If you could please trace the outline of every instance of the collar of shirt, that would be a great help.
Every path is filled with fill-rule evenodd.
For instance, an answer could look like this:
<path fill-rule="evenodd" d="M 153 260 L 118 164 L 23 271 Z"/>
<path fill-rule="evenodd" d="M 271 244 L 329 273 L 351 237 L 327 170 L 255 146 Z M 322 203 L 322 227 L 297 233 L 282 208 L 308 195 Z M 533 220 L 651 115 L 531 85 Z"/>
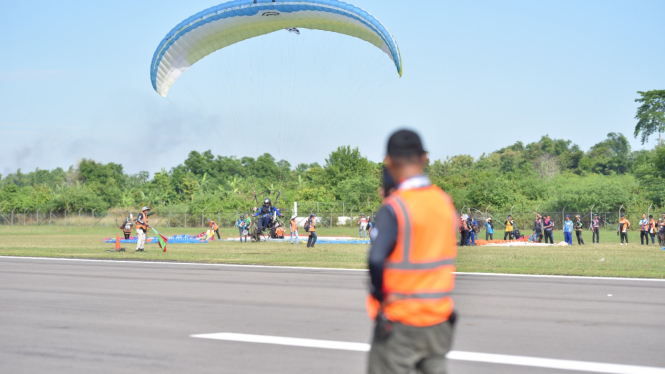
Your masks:
<path fill-rule="evenodd" d="M 431 181 L 427 176 L 423 175 L 417 175 L 419 176 L 412 177 L 405 180 L 399 185 L 398 190 L 407 190 L 411 189 L 422 188 L 431 186 Z"/>

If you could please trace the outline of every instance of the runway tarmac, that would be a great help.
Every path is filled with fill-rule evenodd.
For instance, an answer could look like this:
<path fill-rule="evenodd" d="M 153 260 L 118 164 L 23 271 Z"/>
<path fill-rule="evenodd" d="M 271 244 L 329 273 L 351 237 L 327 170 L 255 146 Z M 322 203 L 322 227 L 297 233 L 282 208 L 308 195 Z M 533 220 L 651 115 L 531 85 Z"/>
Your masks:
<path fill-rule="evenodd" d="M 195 338 L 197 334 L 234 333 L 240 336 L 266 336 L 352 343 L 369 343 L 371 326 L 364 309 L 367 275 L 365 271 L 356 271 L 153 263 L 87 261 L 0 257 L 0 373 L 333 373 L 363 373 L 367 354 L 362 349 L 348 350 Z M 463 355 L 449 362 L 450 373 L 562 373 L 561 369 L 520 358 L 553 359 L 553 363 L 575 361 L 566 373 L 665 373 L 665 281 L 507 276 L 458 274 L 454 298 L 460 317 L 453 349 Z M 501 364 L 458 359 L 467 353 L 473 358 L 485 357 L 477 354 L 498 354 L 514 364 Z M 577 361 L 593 363 L 587 367 Z M 619 365 L 637 365 L 641 368 Z"/>

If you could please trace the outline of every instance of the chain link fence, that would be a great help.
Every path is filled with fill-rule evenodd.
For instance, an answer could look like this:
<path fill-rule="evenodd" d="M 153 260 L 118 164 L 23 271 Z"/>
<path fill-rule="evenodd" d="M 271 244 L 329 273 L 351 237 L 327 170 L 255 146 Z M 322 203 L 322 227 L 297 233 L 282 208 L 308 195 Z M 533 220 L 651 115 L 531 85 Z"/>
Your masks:
<path fill-rule="evenodd" d="M 13 226 L 44 226 L 119 227 L 130 213 L 137 219 L 138 211 L 111 210 L 107 211 L 86 211 L 82 209 L 74 212 L 32 211 L 27 210 L 4 212 L 0 213 L 0 225 Z M 158 208 L 151 211 L 156 213 L 150 217 L 150 224 L 156 228 L 162 227 L 191 228 L 197 227 L 202 228 L 208 227 L 208 220 L 212 220 L 218 223 L 220 227 L 233 227 L 242 214 L 253 216 L 253 211 L 196 211 L 160 209 Z M 346 211 L 346 206 L 341 204 L 307 203 L 298 205 L 298 217 L 307 217 L 312 213 L 317 215 L 320 226 L 333 227 L 356 226 L 361 214 L 373 218 L 375 214 L 375 210 L 361 211 L 352 207 Z M 280 210 L 282 220 L 287 221 L 294 215 L 294 210 Z"/>

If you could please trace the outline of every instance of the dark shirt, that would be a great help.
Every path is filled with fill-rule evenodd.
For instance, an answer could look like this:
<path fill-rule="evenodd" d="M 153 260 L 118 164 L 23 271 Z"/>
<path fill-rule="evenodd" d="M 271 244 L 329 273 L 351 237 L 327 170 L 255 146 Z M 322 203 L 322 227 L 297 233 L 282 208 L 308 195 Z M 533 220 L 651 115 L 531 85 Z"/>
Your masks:
<path fill-rule="evenodd" d="M 543 225 L 542 220 L 536 220 L 534 223 L 533 231 L 537 233 L 541 233 L 543 228 Z"/>
<path fill-rule="evenodd" d="M 372 239 L 372 244 L 369 253 L 369 269 L 371 282 L 370 289 L 371 294 L 381 303 L 383 300 L 383 284 L 384 268 L 386 260 L 394 250 L 397 242 L 398 225 L 396 216 L 392 207 L 387 205 L 380 209 L 375 220 L 375 226 L 371 233 Z"/>

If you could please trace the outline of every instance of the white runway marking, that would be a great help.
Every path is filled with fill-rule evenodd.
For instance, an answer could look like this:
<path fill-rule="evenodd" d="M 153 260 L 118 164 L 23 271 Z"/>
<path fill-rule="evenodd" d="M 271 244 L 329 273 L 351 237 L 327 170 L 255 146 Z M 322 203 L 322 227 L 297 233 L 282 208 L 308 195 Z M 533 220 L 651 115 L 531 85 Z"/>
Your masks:
<path fill-rule="evenodd" d="M 552 369 L 580 371 L 594 373 L 617 374 L 665 374 L 665 368 L 615 364 L 531 357 L 497 354 L 492 354 L 457 351 L 448 352 L 447 358 L 453 360 L 510 365 Z M 193 334 L 190 337 L 237 342 L 268 344 L 300 347 L 330 349 L 363 352 L 369 352 L 370 344 L 348 342 L 269 336 L 233 333 Z"/>
<path fill-rule="evenodd" d="M 184 266 L 230 267 L 241 268 L 279 269 L 300 270 L 337 271 L 367 272 L 367 269 L 332 268 L 307 267 L 283 266 L 257 265 L 225 264 L 198 263 L 190 262 L 145 261 L 125 260 L 89 259 L 77 258 L 37 257 L 9 256 L 0 256 L 0 260 L 5 259 L 37 260 L 56 261 L 85 262 L 110 263 L 133 264 L 163 265 Z M 516 274 L 494 273 L 481 273 L 455 272 L 456 275 L 510 277 L 548 278 L 559 279 L 605 280 L 628 281 L 638 281 L 665 282 L 665 279 L 643 278 L 600 277 L 582 276 L 548 275 Z"/>

